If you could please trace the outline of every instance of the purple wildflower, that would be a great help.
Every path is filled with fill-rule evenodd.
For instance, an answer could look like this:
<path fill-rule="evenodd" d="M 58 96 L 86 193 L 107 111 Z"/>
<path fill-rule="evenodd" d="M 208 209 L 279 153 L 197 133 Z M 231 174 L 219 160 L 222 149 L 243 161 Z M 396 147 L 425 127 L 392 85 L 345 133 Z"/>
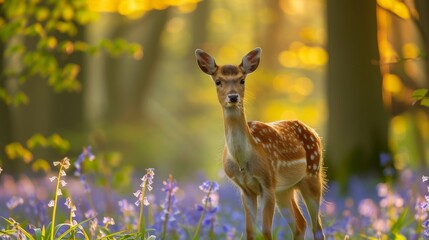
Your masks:
<path fill-rule="evenodd" d="M 429 219 L 428 219 L 424 221 L 423 220 L 422 227 L 427 228 L 429 228 Z"/>
<path fill-rule="evenodd" d="M 161 219 L 170 222 L 172 222 L 176 220 L 175 215 L 179 214 L 180 212 L 177 207 L 177 200 L 175 194 L 179 188 L 177 186 L 177 182 L 170 176 L 168 180 L 163 182 L 164 188 L 163 186 L 162 191 L 166 192 L 166 197 L 161 207 L 164 209 L 164 213 L 161 217 Z"/>
<path fill-rule="evenodd" d="M 73 173 L 77 176 L 80 176 L 80 181 L 81 183 L 84 187 L 84 192 L 88 193 L 90 192 L 90 188 L 86 180 L 86 177 L 84 173 L 83 172 L 82 166 L 85 159 L 92 161 L 95 159 L 95 155 L 91 152 L 91 146 L 87 146 L 89 147 L 83 147 L 83 151 L 82 152 L 78 157 L 74 165 L 76 169 L 75 173 Z"/>
<path fill-rule="evenodd" d="M 90 209 L 84 213 L 84 216 L 87 218 L 92 218 L 89 222 L 89 228 L 91 236 L 95 236 L 98 226 L 97 212 L 95 210 L 91 209 Z"/>
<path fill-rule="evenodd" d="M 95 155 L 91 152 L 91 146 L 87 146 L 89 147 L 83 147 L 83 151 L 82 152 L 78 157 L 74 165 L 75 166 L 77 170 L 79 170 L 81 169 L 81 165 L 85 159 L 90 159 L 88 160 L 93 161 L 95 159 Z"/>
<path fill-rule="evenodd" d="M 429 236 L 429 228 L 427 229 L 425 229 L 423 233 L 424 233 L 425 236 Z"/>
<path fill-rule="evenodd" d="M 370 219 L 376 219 L 378 214 L 378 211 L 377 206 L 373 200 L 371 199 L 364 199 L 359 203 L 359 207 L 358 208 L 361 215 Z"/>
<path fill-rule="evenodd" d="M 104 223 L 106 228 L 110 225 L 115 225 L 115 222 L 113 218 L 109 217 L 104 217 L 103 220 L 103 225 Z"/>
<path fill-rule="evenodd" d="M 198 187 L 206 194 L 203 198 L 202 202 L 203 206 L 197 205 L 197 211 L 200 211 L 201 213 L 200 219 L 196 230 L 194 234 L 194 240 L 198 236 L 201 226 L 209 227 L 209 235 L 214 237 L 214 230 L 216 215 L 218 208 L 218 196 L 216 192 L 219 190 L 219 185 L 215 182 L 206 181 Z"/>
<path fill-rule="evenodd" d="M 171 174 L 167 181 L 163 181 L 163 186 L 162 191 L 166 193 L 166 196 L 164 202 L 161 206 L 163 210 L 163 212 L 160 218 L 163 222 L 162 233 L 161 239 L 165 239 L 165 235 L 169 229 L 170 230 L 175 229 L 175 228 L 177 224 L 176 220 L 176 216 L 180 213 L 179 209 L 177 207 L 177 200 L 175 194 L 179 188 L 178 189 L 176 181 L 173 178 Z"/>
<path fill-rule="evenodd" d="M 6 203 L 6 205 L 9 210 L 13 210 L 14 209 L 18 206 L 23 204 L 24 202 L 23 198 L 14 196 Z"/>
<path fill-rule="evenodd" d="M 415 219 L 420 222 L 424 221 L 428 216 L 427 211 L 428 206 L 428 202 L 424 200 L 423 199 L 423 198 L 419 196 L 416 201 L 415 208 Z"/>
<path fill-rule="evenodd" d="M 381 152 L 379 156 L 380 164 L 383 168 L 384 167 L 388 166 L 391 162 L 392 158 L 391 154 L 385 152 Z"/>
<path fill-rule="evenodd" d="M 135 208 L 133 204 L 128 202 L 126 199 L 123 199 L 118 202 L 119 209 L 122 214 L 122 218 L 125 225 L 131 225 L 133 224 L 132 220 L 137 218 Z"/>

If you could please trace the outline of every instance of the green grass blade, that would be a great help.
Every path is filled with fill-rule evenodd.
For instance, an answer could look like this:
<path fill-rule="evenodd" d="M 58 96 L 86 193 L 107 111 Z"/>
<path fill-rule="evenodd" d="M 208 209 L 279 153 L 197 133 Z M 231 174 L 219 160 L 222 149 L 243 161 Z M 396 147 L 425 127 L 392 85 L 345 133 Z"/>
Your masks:
<path fill-rule="evenodd" d="M 55 235 L 62 226 L 71 226 L 68 230 L 67 230 L 62 234 L 58 237 L 58 239 L 62 239 L 63 238 L 69 233 L 77 228 L 83 224 L 93 219 L 94 218 L 89 218 L 73 226 L 69 225 L 71 224 L 60 224 L 55 227 Z M 89 239 L 89 238 L 85 232 L 85 239 Z"/>
<path fill-rule="evenodd" d="M 33 236 L 31 234 L 21 227 L 19 223 L 18 224 L 17 226 L 20 231 L 22 231 L 23 234 L 30 240 L 35 240 Z M 8 219 L 7 219 L 4 217 L 2 217 L 3 219 L 11 225 L 13 225 L 13 222 Z"/>

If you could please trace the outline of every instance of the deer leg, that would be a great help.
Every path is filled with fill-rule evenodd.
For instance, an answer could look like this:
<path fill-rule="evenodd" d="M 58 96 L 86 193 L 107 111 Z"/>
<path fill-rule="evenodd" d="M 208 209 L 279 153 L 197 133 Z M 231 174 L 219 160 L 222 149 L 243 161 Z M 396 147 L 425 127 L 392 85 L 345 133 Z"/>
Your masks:
<path fill-rule="evenodd" d="M 293 233 L 295 239 L 304 239 L 306 226 L 306 221 L 297 203 L 297 199 L 296 198 L 294 189 L 289 189 L 277 194 L 277 199 L 278 199 L 277 203 L 279 208 L 279 211 L 282 217 L 286 219 L 290 228 Z"/>
<path fill-rule="evenodd" d="M 257 220 L 257 196 L 254 194 L 244 193 L 246 192 L 242 191 L 241 196 L 245 214 L 246 228 L 246 240 L 250 240 L 255 238 L 254 234 L 254 230 L 258 228 L 256 224 Z"/>
<path fill-rule="evenodd" d="M 312 229 L 313 235 L 315 240 L 324 240 L 325 238 L 322 227 L 319 210 L 320 204 L 321 203 L 323 186 L 318 177 L 309 176 L 300 181 L 299 188 L 302 195 L 306 204 L 312 223 Z"/>
<path fill-rule="evenodd" d="M 261 198 L 262 210 L 262 228 L 264 239 L 268 240 L 272 239 L 272 224 L 274 215 L 275 207 L 275 192 L 268 189 L 266 189 L 262 194 Z"/>

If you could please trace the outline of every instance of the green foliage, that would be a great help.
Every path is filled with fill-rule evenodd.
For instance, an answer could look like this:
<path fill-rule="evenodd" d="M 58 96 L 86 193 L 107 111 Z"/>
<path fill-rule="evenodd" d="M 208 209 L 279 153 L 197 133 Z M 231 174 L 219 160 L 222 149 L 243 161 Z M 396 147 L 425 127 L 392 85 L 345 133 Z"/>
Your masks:
<path fill-rule="evenodd" d="M 78 33 L 85 26 L 96 20 L 97 14 L 89 10 L 86 0 L 58 0 L 41 1 L 35 0 L 29 1 L 18 0 L 14 1 L 4 1 L 0 7 L 0 41 L 5 47 L 2 59 L 12 59 L 4 66 L 0 66 L 4 69 L 0 76 L 1 81 L 7 81 L 15 87 L 6 88 L 4 83 L 0 88 L 0 99 L 9 104 L 16 106 L 29 103 L 28 97 L 20 88 L 30 77 L 37 76 L 46 79 L 48 84 L 57 92 L 64 91 L 77 91 L 81 90 L 81 84 L 77 79 L 80 69 L 79 64 L 70 62 L 70 57 L 75 53 L 96 53 L 103 49 L 113 55 L 117 55 L 124 52 L 131 54 L 136 58 L 140 58 L 143 54 L 140 45 L 130 43 L 123 39 L 113 40 L 104 39 L 100 43 L 93 45 L 79 39 Z"/>
<path fill-rule="evenodd" d="M 428 107 L 429 107 L 429 102 L 428 89 L 418 89 L 413 92 L 412 97 L 415 101 L 421 105 Z"/>
<path fill-rule="evenodd" d="M 409 209 L 408 207 L 404 209 L 404 210 L 396 221 L 395 221 L 390 230 L 390 232 L 393 238 L 399 240 L 406 239 L 406 237 L 399 232 L 406 227 L 409 223 L 408 221 L 407 223 L 407 217 Z"/>
<path fill-rule="evenodd" d="M 47 137 L 40 134 L 35 134 L 27 140 L 25 145 L 18 142 L 14 142 L 10 143 L 5 146 L 5 152 L 7 157 L 11 160 L 20 159 L 24 161 L 24 163 L 32 163 L 31 167 L 34 172 L 41 170 L 45 172 L 50 170 L 49 162 L 44 159 L 38 159 L 34 161 L 34 155 L 31 151 L 39 147 L 46 148 L 50 148 L 58 150 L 60 153 L 64 153 L 68 151 L 70 147 L 70 143 L 58 134 L 53 134 Z"/>

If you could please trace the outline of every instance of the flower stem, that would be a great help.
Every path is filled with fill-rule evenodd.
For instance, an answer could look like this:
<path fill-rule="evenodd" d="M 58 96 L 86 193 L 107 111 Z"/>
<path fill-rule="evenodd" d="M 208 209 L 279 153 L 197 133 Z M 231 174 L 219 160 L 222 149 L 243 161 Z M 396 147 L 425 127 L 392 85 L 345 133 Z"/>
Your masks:
<path fill-rule="evenodd" d="M 205 214 L 208 204 L 209 200 L 208 200 L 210 196 L 212 189 L 213 183 L 210 183 L 210 186 L 206 196 L 206 201 L 205 199 L 204 207 L 202 211 L 202 213 L 200 217 L 199 222 L 197 226 L 197 228 L 194 234 L 193 239 L 194 240 L 198 239 L 198 234 L 200 230 Z"/>
<path fill-rule="evenodd" d="M 53 240 L 54 240 L 55 221 L 56 216 L 56 212 L 58 197 L 58 191 L 60 184 L 61 174 L 63 166 L 61 163 L 60 166 L 58 173 L 56 187 L 55 192 L 54 203 L 52 215 L 51 226 L 51 230 L 50 239 Z"/>
<path fill-rule="evenodd" d="M 143 215 L 144 203 L 145 192 L 146 188 L 147 180 L 146 178 L 142 185 L 141 193 L 140 198 L 140 208 L 139 219 L 138 224 L 139 222 L 138 229 L 138 233 L 141 233 L 141 238 L 142 240 L 144 239 L 145 229 L 145 219 Z"/>
<path fill-rule="evenodd" d="M 161 239 L 164 240 L 167 230 L 167 225 L 169 218 L 169 214 L 171 210 L 171 200 L 173 188 L 171 186 L 168 190 L 168 195 L 167 210 L 165 214 L 165 219 L 163 225 L 163 229 Z M 173 179 L 172 175 L 169 175 L 169 180 L 171 185 L 173 183 Z"/>

